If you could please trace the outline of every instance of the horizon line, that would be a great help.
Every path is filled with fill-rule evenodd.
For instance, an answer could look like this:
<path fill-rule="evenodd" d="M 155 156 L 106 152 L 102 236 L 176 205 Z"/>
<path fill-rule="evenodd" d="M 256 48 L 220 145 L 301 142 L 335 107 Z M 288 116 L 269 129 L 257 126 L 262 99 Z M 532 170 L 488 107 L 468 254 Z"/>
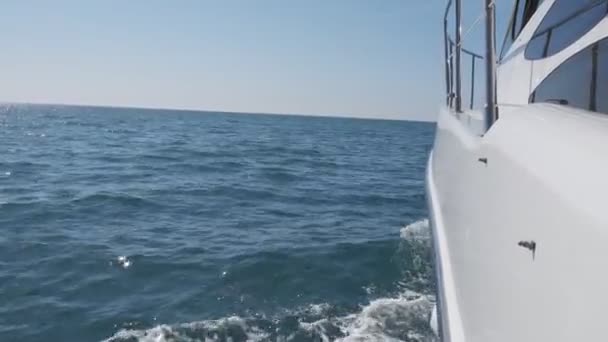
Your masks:
<path fill-rule="evenodd" d="M 427 123 L 433 123 L 437 122 L 433 120 L 392 118 L 380 117 L 373 117 L 355 116 L 352 114 L 317 114 L 293 113 L 261 112 L 250 112 L 223 110 L 205 109 L 180 108 L 154 107 L 135 105 L 111 105 L 89 104 L 67 103 L 37 102 L 3 101 L 0 101 L 0 104 L 7 105 L 38 105 L 57 106 L 80 107 L 106 108 L 117 109 L 137 109 L 163 111 L 174 111 L 191 112 L 208 113 L 231 114 L 241 114 L 246 115 L 250 114 L 257 115 L 295 116 L 304 117 L 335 118 L 370 120 L 395 121 L 403 121 Z"/>

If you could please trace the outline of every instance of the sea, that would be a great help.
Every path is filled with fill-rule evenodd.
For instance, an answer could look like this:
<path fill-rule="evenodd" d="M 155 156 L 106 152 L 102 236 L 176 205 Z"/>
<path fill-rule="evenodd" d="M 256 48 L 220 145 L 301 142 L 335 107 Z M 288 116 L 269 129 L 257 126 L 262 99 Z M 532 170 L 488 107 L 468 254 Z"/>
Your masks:
<path fill-rule="evenodd" d="M 342 118 L 52 105 L 0 104 L 0 341 L 435 341 L 429 322 L 435 301 L 432 256 L 424 187 L 424 169 L 436 129 L 432 123 Z"/>

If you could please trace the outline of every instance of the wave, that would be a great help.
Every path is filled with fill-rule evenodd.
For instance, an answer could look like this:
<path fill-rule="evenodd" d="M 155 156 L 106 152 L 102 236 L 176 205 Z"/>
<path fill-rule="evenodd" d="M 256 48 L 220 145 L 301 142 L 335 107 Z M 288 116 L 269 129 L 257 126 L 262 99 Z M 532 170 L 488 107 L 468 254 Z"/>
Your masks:
<path fill-rule="evenodd" d="M 104 191 L 90 194 L 70 200 L 69 204 L 79 208 L 85 208 L 89 210 L 95 210 L 100 207 L 104 206 L 108 206 L 114 209 L 126 208 L 130 209 L 139 208 L 158 208 L 160 205 L 154 201 L 137 196 L 125 193 L 103 192 Z"/>
<path fill-rule="evenodd" d="M 368 341 L 388 341 L 429 342 L 437 340 L 430 327 L 429 322 L 435 300 L 433 295 L 419 293 L 404 287 L 397 296 L 389 298 L 377 298 L 362 306 L 357 310 L 343 311 L 338 307 L 327 303 L 313 304 L 292 310 L 286 310 L 273 316 L 258 314 L 240 316 L 236 315 L 214 320 L 207 320 L 177 324 L 163 324 L 147 329 L 122 329 L 104 341 L 109 342 L 134 341 L 148 342 L 179 341 L 234 341 L 341 341 L 345 342 Z M 400 234 L 403 243 L 407 245 L 412 244 L 428 245 L 430 238 L 428 220 L 424 219 L 413 223 L 401 229 Z"/>
<path fill-rule="evenodd" d="M 4 161 L 0 163 L 0 169 L 6 170 L 4 173 L 6 176 L 6 172 L 12 173 L 13 171 L 24 172 L 32 172 L 50 168 L 51 165 L 44 163 L 24 161 Z"/>
<path fill-rule="evenodd" d="M 430 242 L 431 236 L 428 219 L 424 219 L 415 222 L 404 227 L 400 231 L 400 238 L 412 242 Z"/>
<path fill-rule="evenodd" d="M 189 342 L 200 341 L 232 341 L 236 342 L 253 341 L 332 341 L 354 342 L 359 341 L 387 341 L 430 342 L 436 340 L 428 324 L 433 306 L 433 299 L 425 296 L 409 294 L 399 298 L 386 298 L 374 300 L 362 308 L 360 312 L 343 316 L 313 319 L 318 314 L 325 313 L 332 306 L 320 304 L 313 305 L 292 315 L 279 318 L 264 318 L 232 316 L 216 320 L 208 320 L 172 325 L 162 324 L 149 329 L 122 329 L 103 342 L 137 341 L 144 342 L 185 341 Z M 313 312 L 309 317 L 307 312 Z"/>
<path fill-rule="evenodd" d="M 279 183 L 290 183 L 292 182 L 306 180 L 307 178 L 301 175 L 296 171 L 292 169 L 288 168 L 280 167 L 264 167 L 260 169 L 261 175 L 269 180 L 269 181 Z"/>

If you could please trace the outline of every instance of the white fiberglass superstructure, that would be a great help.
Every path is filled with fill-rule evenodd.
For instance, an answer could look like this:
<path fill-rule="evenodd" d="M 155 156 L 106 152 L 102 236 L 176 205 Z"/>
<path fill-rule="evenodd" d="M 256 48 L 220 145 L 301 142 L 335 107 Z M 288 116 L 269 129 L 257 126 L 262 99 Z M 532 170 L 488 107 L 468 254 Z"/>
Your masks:
<path fill-rule="evenodd" d="M 605 341 L 604 313 L 608 303 L 608 276 L 604 271 L 608 263 L 608 206 L 603 200 L 608 188 L 608 0 L 517 0 L 499 57 L 496 52 L 494 0 L 479 1 L 479 8 L 485 4 L 486 22 L 486 53 L 477 55 L 463 49 L 460 23 L 462 0 L 450 0 L 446 12 L 446 102 L 439 115 L 436 138 L 427 169 L 427 191 L 436 257 L 439 335 L 443 341 L 466 342 L 515 341 Z M 473 110 L 473 100 L 463 96 L 462 59 L 468 57 L 486 62 L 485 105 L 481 110 Z M 455 31 L 453 40 L 448 33 L 447 15 L 455 13 Z"/>

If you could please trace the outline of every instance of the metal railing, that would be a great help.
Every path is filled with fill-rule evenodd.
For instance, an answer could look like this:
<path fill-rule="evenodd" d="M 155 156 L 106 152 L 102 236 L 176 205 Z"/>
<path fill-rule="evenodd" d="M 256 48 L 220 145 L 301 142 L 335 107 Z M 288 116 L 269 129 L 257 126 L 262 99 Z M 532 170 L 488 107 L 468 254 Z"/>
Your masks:
<path fill-rule="evenodd" d="M 447 87 L 448 91 L 447 98 L 447 103 L 450 107 L 454 108 L 454 99 L 458 98 L 455 92 L 453 91 L 454 87 L 454 78 L 453 71 L 451 67 L 454 63 L 454 51 L 456 45 L 449 36 L 447 41 L 449 45 L 449 55 L 448 53 L 449 60 L 446 67 L 446 72 L 448 75 L 448 82 Z M 461 47 L 461 52 L 465 54 L 470 57 L 471 65 L 470 99 L 469 108 L 473 110 L 475 95 L 475 72 L 476 64 L 477 60 L 482 60 L 485 58 L 479 54 L 475 53 Z M 461 112 L 462 102 L 459 103 L 460 108 L 456 108 L 458 112 Z M 459 82 L 462 82 L 461 78 Z"/>
<path fill-rule="evenodd" d="M 475 53 L 463 48 L 462 29 L 461 21 L 462 15 L 462 0 L 448 0 L 444 16 L 444 38 L 446 93 L 446 104 L 458 113 L 462 113 L 462 53 L 470 57 L 471 61 L 471 72 L 470 99 L 469 108 L 473 109 L 475 98 L 475 78 L 476 64 L 477 60 L 485 60 L 486 72 L 486 108 L 485 123 L 486 131 L 490 127 L 497 118 L 496 99 L 496 60 L 495 37 L 495 7 L 494 0 L 485 0 L 486 33 L 486 53 L 485 57 L 479 54 Z M 448 28 L 448 21 L 450 12 L 453 2 L 455 2 L 455 40 L 451 38 Z"/>

